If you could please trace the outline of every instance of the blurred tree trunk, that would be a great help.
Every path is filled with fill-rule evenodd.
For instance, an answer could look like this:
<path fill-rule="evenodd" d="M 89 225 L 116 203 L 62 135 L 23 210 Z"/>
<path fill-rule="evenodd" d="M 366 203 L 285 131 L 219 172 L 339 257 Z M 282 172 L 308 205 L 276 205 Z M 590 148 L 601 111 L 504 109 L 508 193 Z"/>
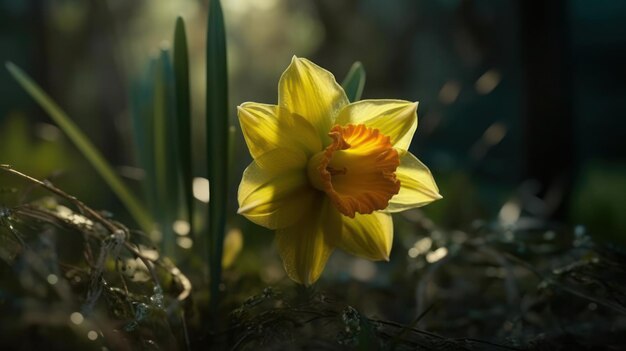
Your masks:
<path fill-rule="evenodd" d="M 553 219 L 565 219 L 573 180 L 574 162 L 573 128 L 574 122 L 572 107 L 570 49 L 569 35 L 568 0 L 520 0 L 521 20 L 521 36 L 524 88 L 524 126 L 525 170 L 524 179 L 536 181 L 538 185 L 538 195 L 546 205 L 528 209 L 532 212 Z"/>

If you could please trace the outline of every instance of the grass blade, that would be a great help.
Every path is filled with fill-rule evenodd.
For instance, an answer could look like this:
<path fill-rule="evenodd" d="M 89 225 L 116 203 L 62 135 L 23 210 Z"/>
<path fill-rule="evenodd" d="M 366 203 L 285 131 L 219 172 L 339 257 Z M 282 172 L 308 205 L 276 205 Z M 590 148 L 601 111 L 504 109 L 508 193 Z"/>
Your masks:
<path fill-rule="evenodd" d="M 211 198 L 209 204 L 209 250 L 211 289 L 211 303 L 213 312 L 217 312 L 219 287 L 221 279 L 221 267 L 223 243 L 225 233 L 227 196 L 228 138 L 228 95 L 226 43 L 224 20 L 220 0 L 210 0 L 207 35 L 207 95 L 206 99 L 207 107 L 206 125 L 207 129 L 207 164 Z"/>
<path fill-rule="evenodd" d="M 187 220 L 189 224 L 191 236 L 194 232 L 193 219 L 193 202 L 194 204 L 193 191 L 192 158 L 191 110 L 190 105 L 189 63 L 187 43 L 184 19 L 182 17 L 178 17 L 176 22 L 173 45 L 173 60 L 176 96 L 176 112 L 178 128 L 179 168 L 181 172 L 182 183 L 183 189 L 182 193 L 186 207 Z"/>
<path fill-rule="evenodd" d="M 155 183 L 154 146 L 154 79 L 159 62 L 159 57 L 153 57 L 149 62 L 147 68 L 142 77 L 138 80 L 134 86 L 132 98 L 132 119 L 133 133 L 137 150 L 137 155 L 139 162 L 145 173 L 142 183 L 144 198 L 153 217 L 158 219 L 158 209 L 157 187 Z"/>
<path fill-rule="evenodd" d="M 155 178 L 157 187 L 159 219 L 162 235 L 162 246 L 164 254 L 170 256 L 174 256 L 176 235 L 173 229 L 173 224 L 178 218 L 181 207 L 180 200 L 180 186 L 178 174 L 178 143 L 175 96 L 174 74 L 169 50 L 163 49 L 160 54 L 159 63 L 154 82 L 154 146 Z"/>
<path fill-rule="evenodd" d="M 153 226 L 151 217 L 141 204 L 125 185 L 100 153 L 91 142 L 68 116 L 29 76 L 18 67 L 11 62 L 7 62 L 6 67 L 12 76 L 20 85 L 48 114 L 83 154 L 100 175 L 122 202 L 130 213 L 145 232 L 150 232 Z"/>
<path fill-rule="evenodd" d="M 350 102 L 354 102 L 360 100 L 364 87 L 366 79 L 366 73 L 363 66 L 361 62 L 357 61 L 351 67 L 343 82 L 342 81 L 342 86 L 344 89 Z"/>

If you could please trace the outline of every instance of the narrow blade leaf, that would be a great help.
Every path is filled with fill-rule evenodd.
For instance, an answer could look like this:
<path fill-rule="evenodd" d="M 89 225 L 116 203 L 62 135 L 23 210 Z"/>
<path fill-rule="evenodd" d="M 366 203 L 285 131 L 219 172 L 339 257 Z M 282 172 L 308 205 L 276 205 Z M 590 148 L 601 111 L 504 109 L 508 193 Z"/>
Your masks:
<path fill-rule="evenodd" d="M 176 23 L 174 36 L 173 53 L 173 59 L 176 94 L 176 109 L 178 133 L 179 165 L 182 181 L 184 202 L 186 205 L 187 220 L 190 226 L 190 232 L 193 236 L 193 201 L 194 203 L 193 192 L 192 155 L 191 110 L 190 104 L 189 65 L 187 42 L 184 19 L 178 16 Z"/>
<path fill-rule="evenodd" d="M 173 230 L 173 223 L 177 220 L 181 206 L 180 186 L 178 170 L 178 139 L 176 115 L 175 93 L 174 74 L 169 50 L 163 49 L 160 55 L 159 64 L 154 83 L 154 149 L 155 175 L 160 213 L 159 217 L 162 233 L 162 245 L 165 255 L 174 256 L 176 234 Z"/>
<path fill-rule="evenodd" d="M 221 279 L 221 267 L 223 244 L 226 220 L 227 171 L 228 163 L 228 92 L 226 46 L 226 41 L 224 21 L 220 0 L 211 0 L 209 8 L 207 39 L 207 114 L 206 118 L 207 134 L 208 177 L 210 182 L 209 223 L 209 252 L 211 280 L 211 297 L 213 311 L 217 311 L 219 286 Z"/>
<path fill-rule="evenodd" d="M 342 86 L 344 89 L 350 102 L 354 102 L 360 100 L 364 87 L 366 79 L 366 73 L 363 66 L 361 62 L 357 61 L 351 67 L 343 82 L 342 81 Z"/>
<path fill-rule="evenodd" d="M 146 70 L 141 78 L 135 83 L 132 98 L 132 114 L 133 130 L 139 163 L 144 170 L 145 176 L 142 182 L 144 197 L 153 218 L 159 218 L 159 213 L 158 211 L 159 203 L 157 195 L 157 186 L 155 181 L 154 142 L 154 81 L 159 64 L 159 57 L 153 57 L 149 62 Z"/>
<path fill-rule="evenodd" d="M 7 62 L 6 67 L 12 76 L 20 85 L 48 114 L 63 131 L 82 153 L 118 197 L 143 230 L 147 232 L 151 231 L 153 223 L 148 213 L 107 162 L 98 150 L 69 117 L 27 74 L 11 62 Z"/>

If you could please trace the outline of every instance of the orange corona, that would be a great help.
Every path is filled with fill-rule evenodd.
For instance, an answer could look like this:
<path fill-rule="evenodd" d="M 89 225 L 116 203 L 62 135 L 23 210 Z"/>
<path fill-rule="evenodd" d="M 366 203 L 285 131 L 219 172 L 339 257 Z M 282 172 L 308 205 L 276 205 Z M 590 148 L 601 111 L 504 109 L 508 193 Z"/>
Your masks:
<path fill-rule="evenodd" d="M 400 162 L 398 153 L 393 147 L 388 136 L 383 135 L 378 129 L 370 128 L 362 124 L 349 124 L 344 126 L 334 125 L 329 134 L 333 141 L 326 149 L 312 157 L 308 165 L 309 178 L 314 187 L 325 192 L 339 211 L 346 216 L 354 218 L 355 213 L 368 214 L 387 207 L 390 199 L 400 191 L 400 182 L 396 177 L 395 172 Z"/>

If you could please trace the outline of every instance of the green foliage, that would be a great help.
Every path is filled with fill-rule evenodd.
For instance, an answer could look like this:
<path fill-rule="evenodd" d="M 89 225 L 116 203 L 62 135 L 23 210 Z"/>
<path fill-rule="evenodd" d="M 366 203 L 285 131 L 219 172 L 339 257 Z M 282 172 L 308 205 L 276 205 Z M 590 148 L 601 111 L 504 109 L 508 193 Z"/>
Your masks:
<path fill-rule="evenodd" d="M 42 182 L 5 166 L 0 166 L 0 179 L 16 175 L 55 196 L 43 196 L 37 191 L 29 190 L 21 193 L 22 202 L 5 207 L 6 201 L 0 209 L 0 315 L 4 319 L 0 325 L 0 338 L 4 347 L 59 349 L 73 348 L 82 349 L 154 349 L 155 345 L 168 350 L 185 348 L 185 328 L 180 319 L 181 306 L 190 294 L 191 284 L 180 270 L 155 250 L 147 237 L 141 233 L 131 231 L 120 223 L 104 216 L 47 182 Z M 6 316 L 18 316 L 20 323 L 7 323 Z M 27 330 L 37 330 L 37 338 L 26 337 Z"/>
<path fill-rule="evenodd" d="M 181 172 L 182 180 L 184 203 L 186 204 L 187 220 L 190 226 L 190 233 L 194 234 L 193 215 L 194 211 L 192 160 L 191 105 L 189 75 L 189 61 L 184 18 L 178 17 L 176 23 L 173 45 L 173 60 L 175 84 L 176 102 L 176 115 L 178 135 L 179 167 Z"/>
<path fill-rule="evenodd" d="M 42 139 L 36 140 L 33 135 L 28 131 L 34 130 L 29 125 L 25 116 L 18 114 L 14 114 L 8 116 L 0 125 L 0 159 L 2 163 L 6 163 L 35 175 L 40 176 L 48 176 L 60 169 L 66 169 L 70 167 L 76 166 L 75 157 L 72 157 L 70 150 L 63 143 Z"/>
<path fill-rule="evenodd" d="M 164 253 L 171 257 L 176 257 L 176 234 L 173 228 L 174 222 L 181 218 L 185 218 L 191 227 L 193 210 L 192 177 L 191 168 L 191 119 L 189 105 L 188 69 L 186 63 L 186 45 L 184 35 L 184 22 L 179 18 L 175 35 L 174 62 L 170 58 L 171 52 L 165 48 L 161 50 L 159 56 L 152 59 L 146 72 L 136 84 L 133 93 L 133 129 L 139 160 L 145 172 L 144 187 L 145 198 L 154 218 L 158 219 L 158 227 L 161 234 L 161 246 Z"/>
<path fill-rule="evenodd" d="M 228 180 L 228 159 L 227 151 L 229 144 L 228 77 L 226 49 L 226 39 L 224 21 L 220 0 L 210 0 L 207 35 L 207 82 L 206 111 L 207 165 L 210 184 L 209 221 L 209 254 L 211 281 L 211 296 L 213 303 L 213 311 L 217 310 L 219 287 L 221 280 L 221 267 L 223 244 L 225 233 Z"/>
<path fill-rule="evenodd" d="M 232 323 L 227 333 L 215 339 L 218 345 L 236 345 L 236 349 L 272 350 L 277 349 L 380 350 L 558 350 L 609 348 L 622 349 L 624 342 L 623 335 L 626 317 L 625 288 L 622 283 L 626 277 L 626 252 L 618 248 L 596 244 L 581 227 L 572 229 L 528 217 L 513 226 L 502 226 L 497 221 L 476 223 L 469 232 L 441 229 L 427 217 L 414 215 L 403 219 L 412 222 L 411 243 L 404 246 L 396 242 L 394 253 L 395 269 L 384 276 L 389 284 L 381 285 L 338 279 L 322 288 L 295 289 L 287 288 L 284 293 L 272 288 L 257 288 L 260 293 L 246 299 L 231 313 Z M 412 247 L 416 232 L 432 242 L 432 248 L 414 257 L 405 255 L 408 246 Z M 431 259 L 428 254 L 445 248 L 447 254 L 438 260 Z M 402 323 L 385 319 L 381 316 L 393 316 Z"/>
<path fill-rule="evenodd" d="M 148 213 L 134 195 L 122 181 L 112 168 L 97 149 L 68 116 L 28 75 L 12 63 L 8 62 L 6 67 L 14 78 L 20 85 L 48 114 L 83 154 L 122 202 L 137 222 L 144 230 L 149 231 L 152 226 L 152 221 Z"/>
<path fill-rule="evenodd" d="M 569 228 L 528 218 L 504 227 L 498 221 L 477 223 L 467 232 L 442 229 L 425 216 L 412 215 L 399 220 L 412 222 L 411 239 L 417 234 L 432 241 L 432 247 L 415 257 L 403 254 L 412 243 L 397 242 L 392 260 L 396 271 L 386 275 L 390 283 L 384 286 L 339 279 L 324 287 L 308 287 L 264 288 L 262 283 L 240 273 L 227 276 L 226 284 L 234 293 L 229 295 L 230 325 L 207 335 L 204 319 L 186 318 L 182 310 L 193 311 L 187 299 L 192 288 L 187 278 L 152 246 L 149 239 L 141 233 L 129 231 L 124 225 L 93 210 L 48 182 L 42 182 L 0 165 L 1 170 L 17 175 L 50 192 L 54 197 L 27 190 L 18 197 L 21 202 L 0 207 L 0 333 L 3 345 L 56 348 L 73 346 L 77 348 L 184 349 L 198 349 L 202 347 L 267 350 L 283 349 L 434 350 L 442 349 L 463 350 L 562 350 L 604 347 L 623 349 L 626 316 L 625 289 L 622 283 L 626 278 L 626 253 L 618 248 L 595 244 L 582 227 Z M 436 261 L 427 254 L 445 248 L 448 253 Z M 86 343 L 86 332 L 96 330 L 96 341 Z M 35 330 L 43 339 L 27 338 Z M 21 323 L 7 323 L 17 315 Z M 80 312 L 80 323 L 70 316 Z M 393 320 L 410 318 L 414 321 L 397 322 Z M 200 290 L 197 297 L 207 296 Z M 252 297 L 250 291 L 260 291 Z"/>
<path fill-rule="evenodd" d="M 173 229 L 173 224 L 177 219 L 182 206 L 181 202 L 180 189 L 178 139 L 176 115 L 175 86 L 169 50 L 161 50 L 154 78 L 154 94 L 153 98 L 154 108 L 154 144 L 152 150 L 154 154 L 155 173 L 153 175 L 157 188 L 157 210 L 159 214 L 160 230 L 162 234 L 162 245 L 164 253 L 169 256 L 174 256 L 176 234 Z"/>
<path fill-rule="evenodd" d="M 620 164 L 600 163 L 591 163 L 584 168 L 573 196 L 572 207 L 572 215 L 577 222 L 586 224 L 596 239 L 610 241 L 622 245 L 626 244 L 626 217 L 622 214 L 626 206 L 626 176 L 626 167 Z"/>
<path fill-rule="evenodd" d="M 354 102 L 360 100 L 364 87 L 366 79 L 366 73 L 362 63 L 357 61 L 353 63 L 348 73 L 342 82 L 342 86 L 345 91 L 350 102 Z"/>
<path fill-rule="evenodd" d="M 159 210 L 156 179 L 155 180 L 156 169 L 154 148 L 155 140 L 155 121 L 154 117 L 155 113 L 155 104 L 154 102 L 155 90 L 154 78 L 158 69 L 159 57 L 154 57 L 149 62 L 143 75 L 139 81 L 135 83 L 132 92 L 132 122 L 134 139 L 136 148 L 136 152 L 139 162 L 145 173 L 142 183 L 145 199 L 148 207 L 155 218 L 159 218 Z"/>

